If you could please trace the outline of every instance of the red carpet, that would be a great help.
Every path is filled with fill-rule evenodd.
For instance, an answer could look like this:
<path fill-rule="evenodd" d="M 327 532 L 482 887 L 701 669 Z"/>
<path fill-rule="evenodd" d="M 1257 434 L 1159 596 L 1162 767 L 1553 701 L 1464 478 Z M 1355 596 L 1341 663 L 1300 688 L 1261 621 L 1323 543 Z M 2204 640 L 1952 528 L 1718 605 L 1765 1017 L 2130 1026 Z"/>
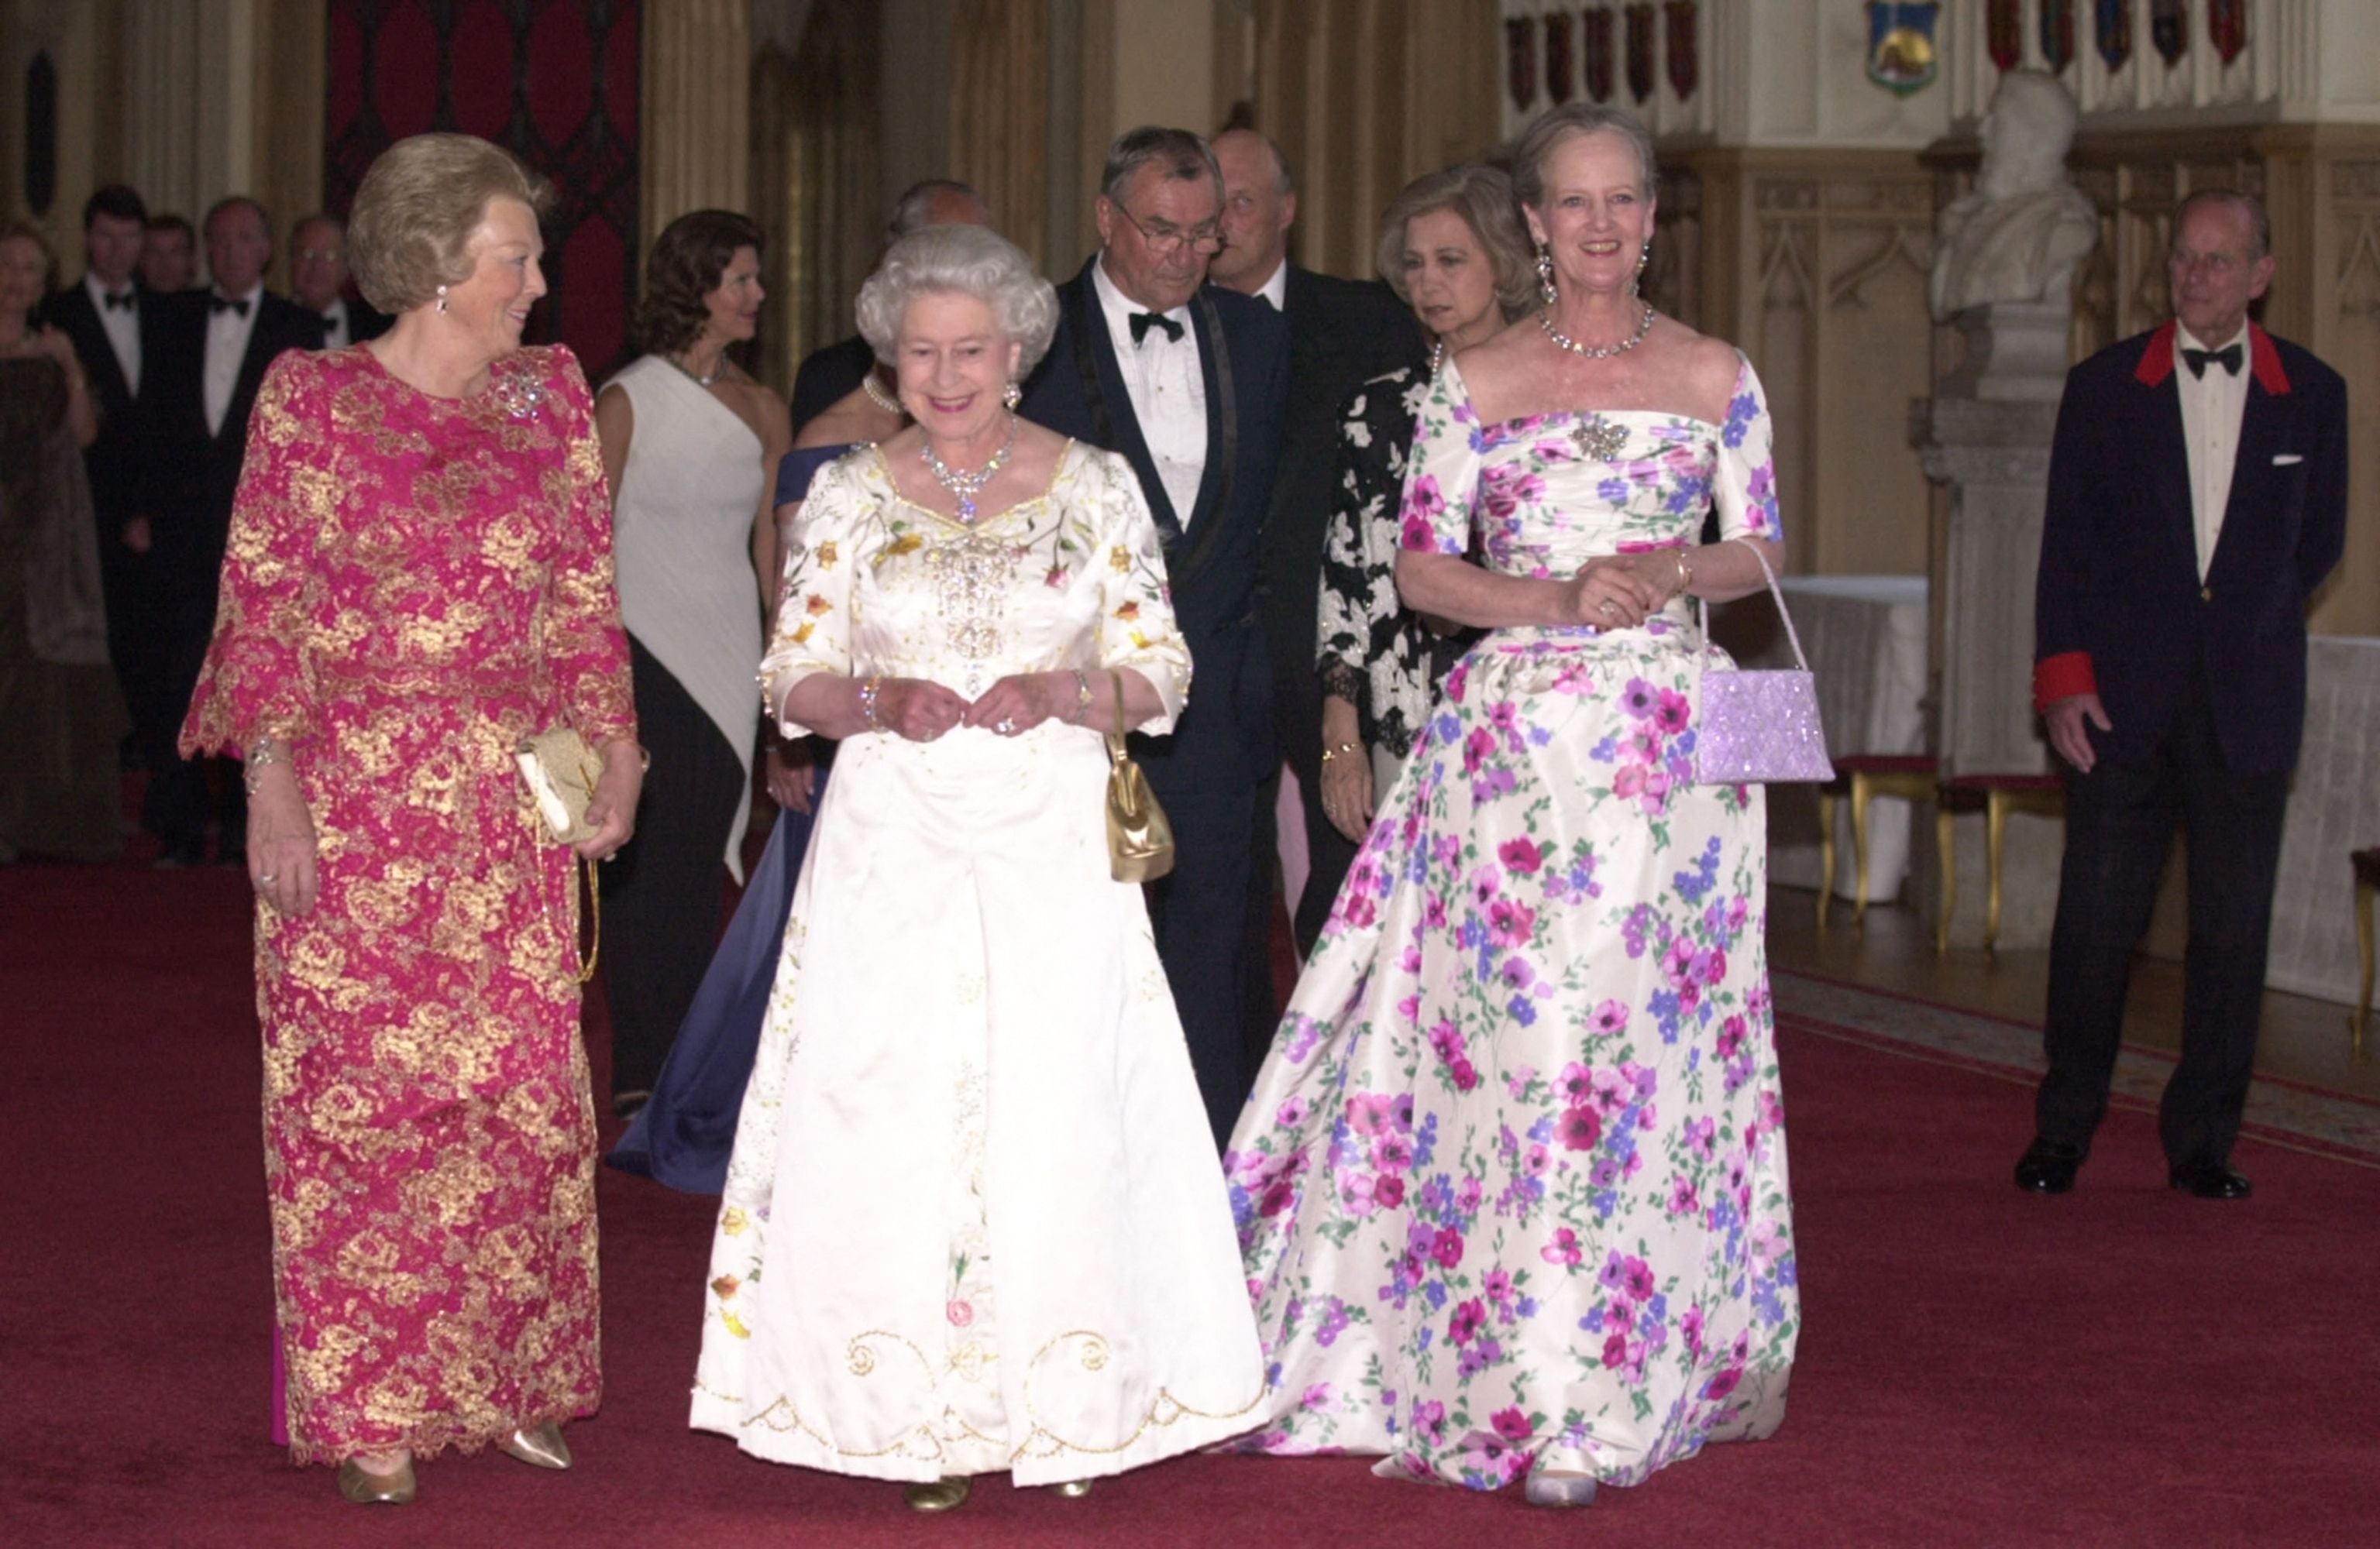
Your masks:
<path fill-rule="evenodd" d="M 2259 1192 L 2245 1206 L 2205 1205 L 2168 1192 L 2148 1116 L 2116 1114 L 2074 1197 L 2038 1202 L 2010 1189 L 2006 1173 L 2027 1131 L 2028 1094 L 2010 1082 L 1789 1029 L 1783 1043 L 1807 1320 L 1790 1419 L 1772 1443 L 1717 1447 L 1578 1516 L 1371 1478 L 1361 1461 L 1192 1458 L 1105 1483 L 1081 1503 L 990 1482 L 953 1518 L 916 1519 L 891 1487 L 759 1464 L 682 1424 L 697 1334 L 710 1204 L 607 1173 L 603 1184 L 608 1398 L 601 1417 L 572 1429 L 577 1471 L 540 1475 L 495 1454 L 426 1466 L 417 1507 L 367 1511 L 338 1502 L 328 1471 L 295 1472 L 265 1441 L 269 1301 L 244 880 L 235 872 L 22 866 L 0 869 L 0 1025 L 7 1029 L 10 1172 L 0 1210 L 0 1544 L 897 1544 L 1371 1545 L 2370 1543 L 2380 1516 L 2380 1451 L 2373 1446 L 2380 1349 L 2371 1320 L 2380 1282 L 2380 1172 L 2251 1142 L 2238 1155 Z"/>

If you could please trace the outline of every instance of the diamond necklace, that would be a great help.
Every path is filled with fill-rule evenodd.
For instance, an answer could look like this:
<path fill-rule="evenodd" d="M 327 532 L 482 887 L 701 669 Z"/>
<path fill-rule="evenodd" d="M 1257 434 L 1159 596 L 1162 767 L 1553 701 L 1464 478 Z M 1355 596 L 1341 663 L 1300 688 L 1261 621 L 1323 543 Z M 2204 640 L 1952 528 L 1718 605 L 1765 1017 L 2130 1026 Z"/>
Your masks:
<path fill-rule="evenodd" d="M 1556 328 L 1549 310 L 1539 312 L 1540 325 L 1547 336 L 1560 348 L 1586 358 L 1609 358 L 1632 350 L 1643 342 L 1655 320 L 1656 310 L 1649 304 L 1645 307 L 1634 333 L 1628 338 L 1609 345 L 1586 345 L 1569 338 Z"/>
<path fill-rule="evenodd" d="M 977 515 L 977 498 L 1008 461 L 1014 443 L 1017 423 L 1015 414 L 1010 413 L 1007 437 L 981 469 L 964 473 L 953 471 L 937 455 L 929 440 L 924 441 L 920 453 L 932 477 L 945 489 L 958 498 L 957 519 L 964 524 L 971 524 Z"/>

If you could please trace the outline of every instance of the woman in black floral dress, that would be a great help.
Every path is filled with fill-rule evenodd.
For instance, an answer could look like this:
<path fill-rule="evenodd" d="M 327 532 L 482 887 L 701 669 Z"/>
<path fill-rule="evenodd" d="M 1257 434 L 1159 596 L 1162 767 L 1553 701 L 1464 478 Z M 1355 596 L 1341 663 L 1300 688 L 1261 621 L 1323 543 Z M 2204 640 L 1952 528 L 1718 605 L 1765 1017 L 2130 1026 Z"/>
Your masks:
<path fill-rule="evenodd" d="M 1382 218 L 1378 269 L 1401 298 L 1412 306 L 1433 344 L 1431 372 L 1401 369 L 1367 381 L 1342 404 L 1339 489 L 1326 539 L 1318 606 L 1318 671 L 1324 690 L 1321 801 L 1333 824 L 1359 841 L 1426 719 L 1437 680 L 1475 638 L 1475 632 L 1439 630 L 1401 605 L 1394 582 L 1400 499 L 1418 409 L 1439 359 L 1494 335 L 1529 307 L 1536 290 L 1528 243 L 1507 175 L 1492 167 L 1467 163 L 1426 175 L 1404 188 Z"/>

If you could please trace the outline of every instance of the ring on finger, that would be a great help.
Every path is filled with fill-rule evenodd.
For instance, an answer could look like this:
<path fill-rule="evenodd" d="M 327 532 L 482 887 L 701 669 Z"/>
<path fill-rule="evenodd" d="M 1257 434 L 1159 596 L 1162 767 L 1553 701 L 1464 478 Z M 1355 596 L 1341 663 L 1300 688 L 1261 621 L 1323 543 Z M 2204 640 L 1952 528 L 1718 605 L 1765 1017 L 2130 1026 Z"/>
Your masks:
<path fill-rule="evenodd" d="M 258 880 L 260 885 L 270 886 L 277 880 L 276 874 L 265 873 L 259 876 Z"/>

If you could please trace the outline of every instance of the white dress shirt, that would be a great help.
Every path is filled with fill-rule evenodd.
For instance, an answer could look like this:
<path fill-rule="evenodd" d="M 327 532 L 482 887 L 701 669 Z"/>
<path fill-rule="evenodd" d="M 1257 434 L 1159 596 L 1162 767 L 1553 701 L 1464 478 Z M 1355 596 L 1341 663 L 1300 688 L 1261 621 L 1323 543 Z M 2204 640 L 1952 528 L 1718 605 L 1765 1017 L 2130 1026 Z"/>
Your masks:
<path fill-rule="evenodd" d="M 323 349 L 342 348 L 351 343 L 348 309 L 343 297 L 337 297 L 321 314 L 324 322 Z"/>
<path fill-rule="evenodd" d="M 1199 343 L 1190 309 L 1185 305 L 1161 314 L 1181 325 L 1181 338 L 1169 339 L 1162 329 L 1151 327 L 1136 345 L 1130 328 L 1130 314 L 1146 309 L 1125 296 L 1107 276 L 1103 260 L 1093 265 L 1094 283 L 1139 430 L 1152 457 L 1178 523 L 1186 531 L 1203 476 L 1208 446 L 1207 415 Z"/>
<path fill-rule="evenodd" d="M 134 307 L 128 309 L 106 306 L 107 292 L 95 276 L 87 273 L 83 282 L 122 372 L 128 393 L 137 396 L 140 388 L 141 357 L 138 287 L 128 282 L 125 291 L 135 297 Z"/>
<path fill-rule="evenodd" d="M 2249 332 L 2244 321 L 2235 339 L 2215 348 L 2236 343 L 2240 350 L 2240 367 L 2235 373 L 2210 360 L 2202 376 L 2192 374 L 2180 354 L 2181 350 L 2208 348 L 2177 322 L 2175 344 L 2175 369 L 2189 464 L 2198 570 L 2203 583 L 2207 575 L 2220 537 L 2233 478 L 2252 365 Z"/>
<path fill-rule="evenodd" d="M 203 405 L 210 436 L 220 434 L 261 309 L 264 290 L 260 281 L 245 298 L 249 304 L 244 314 L 235 308 L 213 309 L 211 292 L 203 370 Z"/>
<path fill-rule="evenodd" d="M 1257 294 L 1258 297 L 1269 303 L 1277 312 L 1285 311 L 1285 300 L 1288 263 L 1285 257 Z"/>

